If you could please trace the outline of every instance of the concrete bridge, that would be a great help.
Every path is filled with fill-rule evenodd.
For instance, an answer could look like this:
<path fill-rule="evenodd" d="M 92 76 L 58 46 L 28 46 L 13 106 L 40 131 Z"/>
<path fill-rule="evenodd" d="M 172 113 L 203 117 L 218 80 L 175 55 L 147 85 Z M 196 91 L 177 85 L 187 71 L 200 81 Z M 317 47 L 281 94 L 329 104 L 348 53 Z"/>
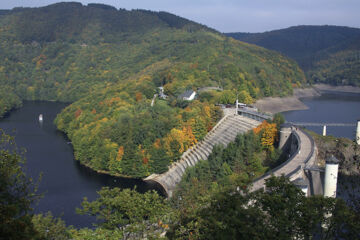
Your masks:
<path fill-rule="evenodd" d="M 359 120 L 357 124 L 353 123 L 320 123 L 302 122 L 289 122 L 293 125 L 300 126 L 316 126 L 323 127 L 323 136 L 326 136 L 327 134 L 327 127 L 353 127 L 357 126 L 357 131 L 356 133 L 358 144 L 360 144 L 360 135 L 359 130 L 360 132 L 359 126 L 359 122 L 360 122 Z"/>
<path fill-rule="evenodd" d="M 356 123 L 319 123 L 303 122 L 288 122 L 290 123 L 297 126 L 323 126 L 340 127 L 355 127 L 356 125 Z"/>

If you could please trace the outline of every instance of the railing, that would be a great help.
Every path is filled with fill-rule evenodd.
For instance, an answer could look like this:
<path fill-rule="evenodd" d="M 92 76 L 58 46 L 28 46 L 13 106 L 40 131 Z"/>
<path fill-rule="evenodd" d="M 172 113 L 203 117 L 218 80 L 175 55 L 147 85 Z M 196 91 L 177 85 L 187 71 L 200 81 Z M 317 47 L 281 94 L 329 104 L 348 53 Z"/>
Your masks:
<path fill-rule="evenodd" d="M 310 134 L 303 130 L 300 130 L 310 139 L 311 147 L 311 151 L 309 155 L 305 161 L 305 163 L 306 165 L 313 156 L 315 149 L 315 144 L 314 140 L 310 135 Z"/>
<path fill-rule="evenodd" d="M 286 175 L 287 178 L 289 178 L 296 173 L 301 170 L 302 170 L 303 167 L 301 165 L 299 166 L 295 169 Z"/>
<path fill-rule="evenodd" d="M 357 125 L 354 123 L 319 123 L 303 122 L 288 122 L 294 125 L 301 126 L 322 126 L 327 125 L 325 126 L 340 127 L 354 127 Z"/>
<path fill-rule="evenodd" d="M 272 116 L 267 114 L 262 113 L 252 110 L 251 110 L 244 108 L 239 108 L 238 110 L 238 114 L 247 117 L 257 120 L 263 121 L 264 120 L 268 120 L 272 119 Z"/>

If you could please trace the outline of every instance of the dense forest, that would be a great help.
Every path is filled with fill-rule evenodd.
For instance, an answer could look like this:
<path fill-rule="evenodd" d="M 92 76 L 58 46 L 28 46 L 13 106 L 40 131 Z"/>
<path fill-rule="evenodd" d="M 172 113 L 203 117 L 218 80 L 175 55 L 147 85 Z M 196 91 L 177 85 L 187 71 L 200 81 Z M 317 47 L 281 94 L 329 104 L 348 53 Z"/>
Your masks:
<path fill-rule="evenodd" d="M 0 114 L 20 105 L 22 100 L 47 100 L 73 103 L 56 118 L 57 127 L 68 135 L 74 147 L 75 158 L 84 164 L 98 171 L 105 171 L 115 175 L 142 177 L 155 173 L 166 171 L 168 165 L 177 160 L 184 151 L 203 138 L 222 116 L 215 103 L 233 103 L 238 93 L 240 101 L 249 103 L 264 96 L 284 96 L 292 93 L 292 88 L 305 84 L 305 78 L 303 73 L 295 62 L 275 52 L 226 37 L 212 29 L 169 13 L 140 10 L 129 11 L 99 4 L 59 3 L 45 7 L 37 8 L 18 8 L 0 13 L 0 84 L 4 90 L 0 91 Z M 179 101 L 178 96 L 186 90 L 210 86 L 221 87 L 224 91 L 202 92 L 194 102 Z M 163 85 L 167 100 L 156 98 L 154 106 L 151 106 L 151 99 Z"/>
<path fill-rule="evenodd" d="M 294 27 L 261 33 L 227 33 L 226 35 L 239 40 L 265 47 L 265 48 L 275 50 L 283 54 L 296 60 L 301 67 L 306 73 L 309 80 L 313 83 L 329 83 L 335 85 L 351 85 L 360 86 L 360 29 L 354 28 L 335 26 L 297 26 Z"/>

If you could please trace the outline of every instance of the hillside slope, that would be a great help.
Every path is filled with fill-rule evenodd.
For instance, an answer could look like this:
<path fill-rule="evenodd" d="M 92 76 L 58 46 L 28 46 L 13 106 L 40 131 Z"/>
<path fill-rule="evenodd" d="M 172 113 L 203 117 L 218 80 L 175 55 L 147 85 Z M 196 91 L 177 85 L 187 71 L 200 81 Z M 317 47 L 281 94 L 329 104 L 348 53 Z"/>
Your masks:
<path fill-rule="evenodd" d="M 0 84 L 7 87 L 7 93 L 27 100 L 50 100 L 72 102 L 55 120 L 59 129 L 67 133 L 73 144 L 76 159 L 96 170 L 109 172 L 113 174 L 140 177 L 153 173 L 166 171 L 168 165 L 178 159 L 182 152 L 203 138 L 221 116 L 214 103 L 233 103 L 238 93 L 241 101 L 250 102 L 263 96 L 282 95 L 291 94 L 293 86 L 301 86 L 305 81 L 304 75 L 295 62 L 275 52 L 226 37 L 211 29 L 169 13 L 140 10 L 127 11 L 123 9 L 118 10 L 110 6 L 95 4 L 84 6 L 78 3 L 61 3 L 33 9 L 15 9 L 0 16 Z M 176 97 L 185 90 L 201 88 L 207 86 L 221 86 L 224 92 L 207 92 L 200 95 L 199 100 L 190 103 L 181 101 Z M 164 87 L 168 100 L 156 100 L 154 107 L 150 106 L 151 100 L 160 86 Z M 18 102 L 15 96 L 13 102 Z"/>
<path fill-rule="evenodd" d="M 334 26 L 298 26 L 294 27 L 261 33 L 228 33 L 227 35 L 239 40 L 258 45 L 270 49 L 275 50 L 283 54 L 296 60 L 305 72 L 311 81 L 316 82 L 325 82 L 337 85 L 348 84 L 360 86 L 360 29 L 354 28 Z"/>

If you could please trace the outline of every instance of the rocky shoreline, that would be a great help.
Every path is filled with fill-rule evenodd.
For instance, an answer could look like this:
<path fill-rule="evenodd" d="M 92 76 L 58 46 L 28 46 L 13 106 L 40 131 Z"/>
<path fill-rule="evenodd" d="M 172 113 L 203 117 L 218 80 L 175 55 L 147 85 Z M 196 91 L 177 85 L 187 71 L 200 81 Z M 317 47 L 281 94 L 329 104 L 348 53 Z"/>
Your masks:
<path fill-rule="evenodd" d="M 314 97 L 321 96 L 322 93 L 329 92 L 360 93 L 360 87 L 346 86 L 334 86 L 323 84 L 316 84 L 309 88 L 298 89 L 294 89 L 294 92 L 292 96 L 282 97 L 268 97 L 261 99 L 257 100 L 254 104 L 255 107 L 259 109 L 259 111 L 273 114 L 275 113 L 294 110 L 304 110 L 308 108 L 300 99 L 303 98 Z"/>

